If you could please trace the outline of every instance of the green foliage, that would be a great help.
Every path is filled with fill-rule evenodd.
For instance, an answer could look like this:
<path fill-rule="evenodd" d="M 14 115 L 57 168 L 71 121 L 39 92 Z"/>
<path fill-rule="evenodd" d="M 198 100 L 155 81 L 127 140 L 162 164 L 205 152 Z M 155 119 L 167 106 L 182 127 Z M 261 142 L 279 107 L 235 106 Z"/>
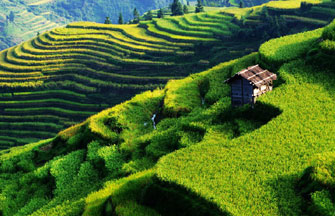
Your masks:
<path fill-rule="evenodd" d="M 268 65 L 272 67 L 277 67 L 281 65 L 286 62 L 299 58 L 307 52 L 314 45 L 321 35 L 323 31 L 321 28 L 316 30 L 282 37 L 277 39 L 273 39 L 265 43 L 260 47 L 259 51 L 261 59 Z"/>
<path fill-rule="evenodd" d="M 101 162 L 101 157 L 99 157 L 98 152 L 101 147 L 100 142 L 97 140 L 95 140 L 91 142 L 87 145 L 87 160 L 93 163 L 94 164 L 99 164 L 100 160 Z"/>
<path fill-rule="evenodd" d="M 148 145 L 145 149 L 147 154 L 155 159 L 157 159 L 164 155 L 165 155 L 179 148 L 179 138 L 177 134 L 176 128 L 171 128 L 169 129 L 164 131 L 160 131 L 154 134 L 154 136 L 152 137 L 150 145 Z"/>
<path fill-rule="evenodd" d="M 240 0 L 239 7 L 239 8 L 243 8 L 243 4 L 242 0 Z"/>
<path fill-rule="evenodd" d="M 148 20 L 152 20 L 153 19 L 153 15 L 151 10 L 148 12 L 147 13 L 145 16 L 145 19 Z"/>
<path fill-rule="evenodd" d="M 237 122 L 241 129 L 241 137 L 230 141 L 226 140 L 214 132 L 206 134 L 203 141 L 199 144 L 170 154 L 160 159 L 156 169 L 160 179 L 186 187 L 203 197 L 216 203 L 223 209 L 234 215 L 279 215 L 283 212 L 293 215 L 301 215 L 304 209 L 302 198 L 296 195 L 296 180 L 307 166 L 308 156 L 321 152 L 333 151 L 332 145 L 335 135 L 331 132 L 335 122 L 327 120 L 334 114 L 334 106 L 332 98 L 334 94 L 334 88 L 332 88 L 335 78 L 331 72 L 333 68 L 320 68 L 316 65 L 310 65 L 302 58 L 309 50 L 305 48 L 305 53 L 301 52 L 295 58 L 299 58 L 299 61 L 289 60 L 294 58 L 288 57 L 289 64 L 279 65 L 278 75 L 286 82 L 260 98 L 261 102 L 277 107 L 282 111 L 280 115 L 253 132 L 245 134 L 244 130 L 250 131 L 250 122 L 243 123 Z M 322 180 L 326 176 L 332 182 L 332 157 L 325 155 L 317 163 L 320 171 L 317 177 Z M 313 196 L 316 204 L 324 209 L 330 210 L 334 207 L 329 197 L 317 193 Z M 219 119 L 228 119 L 230 111 L 226 114 Z M 296 41 L 297 45 L 306 38 L 301 37 Z M 283 41 L 278 40 L 273 41 L 275 46 Z M 320 211 L 319 215 L 324 215 L 327 211 Z M 240 70 L 226 71 L 234 73 Z M 214 87 L 211 82 L 210 88 Z M 229 64 L 225 64 L 229 69 Z M 326 158 L 330 158 L 329 163 Z"/>
<path fill-rule="evenodd" d="M 76 176 L 83 160 L 84 152 L 82 151 L 77 151 L 70 154 L 63 158 L 57 160 L 53 162 L 51 166 L 50 173 L 54 178 L 55 176 L 56 185 L 55 196 L 63 196 L 64 198 L 68 197 L 72 197 L 73 193 L 73 189 L 77 189 L 78 188 L 73 188 L 73 183 Z"/>
<path fill-rule="evenodd" d="M 332 151 L 327 153 L 319 154 L 314 157 L 311 163 L 312 169 L 313 167 L 313 171 L 311 174 L 311 178 L 315 181 L 316 181 L 323 185 L 327 185 L 329 187 L 334 187 L 335 185 L 335 155 Z"/>
<path fill-rule="evenodd" d="M 65 216 L 73 216 L 80 215 L 84 206 L 84 201 L 82 200 L 72 202 L 68 200 L 67 200 L 62 203 L 55 206 L 55 207 L 44 209 L 43 208 L 36 211 L 30 216 L 46 216 L 50 215 Z"/>
<path fill-rule="evenodd" d="M 110 18 L 108 17 L 107 16 L 105 21 L 104 24 L 111 24 Z"/>
<path fill-rule="evenodd" d="M 160 8 L 157 14 L 157 18 L 164 18 L 164 12 L 162 8 Z"/>
<path fill-rule="evenodd" d="M 221 9 L 207 8 L 205 13 L 194 13 L 183 16 L 141 21 L 139 25 L 118 25 L 83 22 L 69 24 L 64 28 L 58 28 L 45 32 L 42 27 L 37 29 L 41 34 L 24 43 L 0 53 L 0 86 L 10 97 L 1 97 L 4 118 L 0 121 L 0 148 L 3 149 L 31 141 L 52 137 L 61 129 L 71 126 L 106 108 L 122 102 L 143 91 L 163 87 L 169 79 L 179 79 L 187 75 L 205 70 L 218 63 L 242 56 L 256 50 L 261 41 L 270 37 L 315 28 L 328 22 L 332 15 L 331 7 L 326 4 L 312 5 L 310 10 L 303 12 L 299 9 L 275 11 L 276 17 L 270 16 L 275 4 L 270 2 L 266 5 L 255 7 L 251 9 L 225 8 L 223 13 Z M 113 143 L 121 142 L 116 131 L 101 130 L 93 128 L 107 129 L 102 126 L 106 122 L 92 121 L 92 130 L 103 138 L 113 137 Z M 16 31 L 17 19 L 28 21 L 37 18 L 30 13 L 15 11 L 15 23 L 6 23 L 5 31 Z M 199 103 L 213 103 L 219 96 L 219 90 L 210 90 L 209 94 L 200 93 Z M 320 59 L 331 56 L 334 43 L 330 40 L 325 40 L 321 45 L 323 53 L 317 53 Z M 176 112 L 172 110 L 171 116 L 187 113 L 195 103 L 197 96 L 192 95 L 192 103 L 174 107 L 181 110 Z M 294 56 L 298 49 L 312 45 L 307 42 L 292 51 L 280 51 L 283 55 Z M 274 66 L 271 55 L 265 51 L 263 62 L 270 64 L 269 69 Z M 103 22 L 106 14 L 110 14 L 110 10 L 100 14 L 99 22 Z M 140 21 L 139 12 L 143 12 L 143 7 L 136 7 L 135 14 Z M 281 7 L 288 7 L 294 2 L 286 1 Z M 74 12 L 70 9 L 63 17 L 69 17 Z M 43 119 L 45 115 L 52 119 L 52 124 Z M 69 5 L 64 0 L 57 0 L 60 5 Z M 29 119 L 37 118 L 36 125 Z M 126 11 L 120 9 L 127 20 Z M 34 5 L 31 10 L 36 10 L 35 2 L 30 2 Z M 104 9 L 113 4 L 107 2 Z M 85 13 L 86 20 L 92 14 Z M 117 17 L 110 17 L 110 20 L 117 20 Z M 297 26 L 288 28 L 291 23 Z M 22 117 L 22 121 L 13 123 Z M 153 10 L 153 15 L 160 12 Z M 226 89 L 225 84 L 219 89 Z M 162 9 L 161 14 L 168 13 Z M 330 10 L 319 10 L 326 7 Z M 40 18 L 42 26 L 44 18 Z M 78 16 L 84 17 L 79 11 Z M 313 17 L 316 13 L 321 16 Z M 200 3 L 209 4 L 209 1 Z M 97 2 L 93 8 L 101 2 Z"/>
<path fill-rule="evenodd" d="M 203 12 L 204 12 L 204 10 L 201 0 L 197 0 L 197 3 L 195 11 L 196 13 Z"/>
<path fill-rule="evenodd" d="M 170 81 L 166 86 L 166 95 L 164 99 L 164 114 L 168 116 L 172 116 L 174 117 L 182 115 L 184 113 L 190 112 L 193 108 L 201 106 L 201 101 L 199 89 L 196 81 L 191 77 L 180 81 L 179 80 L 175 81 Z"/>
<path fill-rule="evenodd" d="M 316 211 L 319 215 L 329 216 L 334 215 L 335 209 L 334 203 L 333 203 L 331 195 L 328 190 L 322 190 L 324 191 L 319 191 L 315 192 L 311 195 L 312 201 L 314 205 L 314 207 Z"/>
<path fill-rule="evenodd" d="M 133 8 L 137 8 L 143 12 L 153 8 L 166 7 L 168 6 L 168 0 L 146 0 L 142 1 L 138 0 L 128 2 L 124 1 L 121 2 L 96 0 L 92 5 L 86 5 L 80 0 L 73 0 L 69 1 L 65 0 L 50 1 L 40 0 L 24 0 L 20 1 L 15 1 L 15 4 L 5 1 L 0 5 L 1 17 L 1 23 L 4 24 L 6 19 L 15 21 L 10 23 L 12 26 L 8 28 L 6 26 L 0 34 L 0 50 L 6 49 L 21 42 L 29 39 L 37 35 L 38 32 L 42 33 L 43 32 L 48 31 L 56 27 L 65 25 L 70 22 L 84 20 L 88 20 L 99 23 L 104 23 L 106 14 L 112 14 L 110 19 L 113 23 L 118 21 L 118 12 L 122 11 L 125 20 L 130 20 L 132 17 Z"/>
<path fill-rule="evenodd" d="M 83 216 L 98 215 L 102 214 L 104 205 L 108 201 L 109 197 L 112 197 L 112 203 L 115 207 L 116 211 L 121 213 L 124 212 L 127 216 L 129 212 L 130 213 L 135 212 L 140 215 L 145 215 L 146 212 L 149 215 L 155 215 L 153 211 L 144 206 L 140 206 L 136 203 L 136 199 L 143 193 L 143 187 L 148 184 L 152 183 L 152 178 L 154 174 L 152 170 L 147 170 L 127 177 L 116 181 L 112 181 L 106 182 L 105 186 L 100 190 L 89 194 L 85 200 L 86 204 L 85 210 Z"/>
<path fill-rule="evenodd" d="M 183 7 L 179 0 L 173 0 L 173 2 L 171 6 L 171 10 L 172 16 L 177 16 L 185 14 L 183 12 Z"/>
<path fill-rule="evenodd" d="M 110 176 L 114 177 L 118 177 L 116 176 L 120 175 L 122 166 L 124 162 L 123 156 L 122 155 L 119 151 L 117 147 L 118 146 L 112 145 L 114 146 L 105 146 L 98 150 L 98 153 L 99 157 L 103 158 L 106 167 L 110 173 Z"/>
<path fill-rule="evenodd" d="M 134 24 L 139 23 L 140 16 L 138 11 L 135 7 L 133 13 L 133 19 L 134 17 L 133 22 L 134 23 L 136 23 Z"/>
<path fill-rule="evenodd" d="M 149 158 L 146 157 L 141 159 L 136 159 L 122 165 L 122 171 L 123 173 L 132 174 L 143 171 L 152 167 L 155 165 L 154 161 Z"/>
<path fill-rule="evenodd" d="M 121 14 L 120 12 L 118 20 L 118 24 L 124 24 L 122 12 Z"/>
<path fill-rule="evenodd" d="M 188 8 L 186 5 L 183 5 L 183 12 L 184 14 L 188 14 L 189 13 Z"/>
<path fill-rule="evenodd" d="M 334 20 L 331 24 L 324 28 L 324 29 L 322 33 L 322 37 L 324 40 L 328 40 L 335 41 L 335 22 Z"/>
<path fill-rule="evenodd" d="M 326 48 L 332 49 L 332 40 L 318 41 L 322 30 L 270 41 L 262 46 L 273 48 L 260 50 L 261 63 L 257 53 L 224 63 L 206 71 L 180 80 L 169 81 L 165 88 L 145 92 L 89 118 L 84 122 L 61 132 L 53 139 L 0 152 L 0 209 L 3 215 L 100 215 L 104 214 L 127 215 L 153 215 L 164 214 L 159 206 L 164 204 L 164 197 L 168 198 L 169 211 L 182 214 L 193 211 L 195 215 L 213 210 L 214 214 L 251 215 L 300 215 L 304 213 L 300 207 L 305 201 L 305 193 L 297 194 L 296 183 L 308 164 L 309 157 L 317 153 L 334 152 L 333 143 L 334 113 L 334 91 L 335 79 L 332 68 L 322 64 L 331 60 L 327 57 L 319 61 L 323 67 L 311 63 L 320 53 L 326 56 Z M 109 93 L 100 97 L 99 93 L 129 91 L 129 86 L 140 86 L 144 83 L 152 83 L 151 89 L 175 76 L 179 78 L 196 70 L 186 71 L 196 66 L 200 70 L 214 64 L 210 60 L 214 55 L 217 59 L 233 50 L 225 51 L 226 43 L 212 36 L 217 33 L 229 32 L 238 25 L 228 24 L 234 19 L 218 11 L 149 21 L 135 25 L 110 25 L 86 23 L 76 23 L 42 34 L 28 42 L 1 53 L 1 79 L 10 86 L 9 77 L 17 82 L 42 82 L 35 92 L 23 86 L 0 96 L 6 114 L 0 121 L 17 121 L 22 114 L 22 124 L 15 124 L 18 128 L 27 125 L 26 119 L 52 119 L 53 123 L 64 122 L 70 125 L 89 115 L 95 106 L 84 100 L 97 101 L 102 105 L 106 104 Z M 224 81 L 243 68 L 258 63 L 275 65 L 274 71 L 282 81 L 275 84 L 274 90 L 260 97 L 254 109 L 247 106 L 234 109 L 230 106 L 229 87 Z M 327 214 L 332 211 L 332 206 L 333 169 L 332 154 L 318 157 L 307 176 L 312 182 L 307 191 L 309 209 L 320 214 Z M 151 190 L 157 176 L 168 183 Z M 150 197 L 157 195 L 156 203 L 144 203 L 146 196 Z M 49 107 L 37 106 L 34 102 L 41 104 L 50 102 L 61 106 Z M 246 10 L 235 9 L 228 12 L 236 16 L 243 14 Z M 0 131 L 10 133 L 5 124 L 0 122 Z M 59 83 L 69 87 L 64 91 L 59 87 L 51 89 Z M 4 134 L 0 138 L 9 143 L 14 143 Z M 52 127 L 42 122 L 34 127 Z M 186 191 L 175 189 L 175 185 L 186 187 Z M 290 53 L 280 50 L 288 45 Z M 153 128 L 152 119 L 154 115 L 157 128 Z M 247 45 L 249 41 L 237 47 L 235 51 Z M 71 82 L 63 81 L 65 77 L 71 77 Z M 279 49 L 282 56 L 275 58 Z M 257 15 L 249 10 L 248 16 Z"/>
<path fill-rule="evenodd" d="M 43 198 L 33 198 L 22 208 L 14 215 L 21 216 L 23 216 L 32 214 L 32 213 L 40 208 L 44 205 L 49 201 Z"/>

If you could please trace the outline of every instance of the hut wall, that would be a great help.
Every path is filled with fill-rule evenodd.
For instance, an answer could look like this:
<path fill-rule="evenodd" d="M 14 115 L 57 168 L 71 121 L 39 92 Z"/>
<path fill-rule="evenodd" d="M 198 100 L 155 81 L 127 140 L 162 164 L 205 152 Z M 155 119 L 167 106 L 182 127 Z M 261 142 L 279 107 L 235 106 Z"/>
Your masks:
<path fill-rule="evenodd" d="M 248 104 L 253 103 L 252 96 L 253 98 L 253 87 L 248 80 L 247 80 L 243 78 L 238 78 L 240 79 L 235 79 L 235 80 L 231 82 L 231 93 L 232 105 L 238 106 L 239 105 Z"/>

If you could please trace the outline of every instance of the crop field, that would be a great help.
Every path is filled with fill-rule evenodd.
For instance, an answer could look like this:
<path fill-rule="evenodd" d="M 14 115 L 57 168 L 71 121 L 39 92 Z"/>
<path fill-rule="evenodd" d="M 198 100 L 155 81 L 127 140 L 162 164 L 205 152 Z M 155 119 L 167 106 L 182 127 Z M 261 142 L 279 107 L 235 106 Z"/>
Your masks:
<path fill-rule="evenodd" d="M 149 90 L 127 101 L 92 116 L 85 121 L 60 132 L 51 139 L 0 151 L 0 210 L 3 215 L 21 214 L 26 215 L 93 215 L 112 214 L 128 216 L 135 215 L 176 215 L 180 214 L 205 215 L 305 215 L 332 215 L 334 203 L 332 198 L 334 157 L 335 123 L 335 79 L 333 66 L 334 58 L 335 22 L 324 28 L 270 40 L 260 47 L 259 52 L 220 64 L 208 70 L 180 80 L 170 80 L 164 89 Z M 280 78 L 275 84 L 274 90 L 260 97 L 253 110 L 248 106 L 234 109 L 230 105 L 230 87 L 223 81 L 251 64 L 261 64 L 277 74 Z M 17 122 L 17 127 L 44 127 L 50 130 L 58 128 L 57 119 L 50 115 L 45 123 L 33 123 L 29 116 Z M 70 97 L 85 98 L 85 94 L 72 92 L 68 90 L 50 90 L 44 94 L 66 95 Z M 39 92 L 13 93 L 18 98 L 32 97 L 42 103 L 47 99 L 40 99 Z M 8 101 L 7 106 L 16 108 L 16 102 L 9 102 L 13 95 L 3 93 L 2 97 Z M 58 100 L 51 100 L 55 104 L 60 101 L 70 107 L 78 104 Z M 1 139 L 9 143 L 14 141 L 9 137 L 4 135 Z M 7 130 L 6 125 L 0 124 L 0 130 Z M 156 126 L 154 130 L 152 119 L 153 115 Z M 13 188 L 20 188 L 19 195 Z"/>
<path fill-rule="evenodd" d="M 27 10 L 19 7 L 20 8 L 13 8 L 12 11 L 14 11 L 15 15 L 15 28 L 17 32 L 13 35 L 18 35 L 19 38 L 26 40 L 35 36 L 39 32 L 41 33 L 59 26 L 62 24 L 60 23 L 56 23 L 51 21 L 46 17 L 42 15 L 36 15 L 30 11 Z M 32 1 L 30 2 L 32 5 L 36 5 L 43 4 L 43 1 Z M 26 1 L 26 3 L 30 3 L 28 2 Z M 11 32 L 9 33 L 13 33 L 15 32 Z M 24 31 L 27 30 L 28 28 L 28 31 Z"/>
<path fill-rule="evenodd" d="M 156 26 L 157 20 L 134 26 L 101 25 L 89 23 L 76 23 L 43 34 L 36 38 L 1 53 L 1 67 L 4 90 L 0 95 L 1 100 L 0 144 L 6 148 L 19 144 L 13 137 L 20 137 L 20 143 L 29 142 L 33 143 L 0 151 L 0 214 L 5 215 L 121 215 L 125 216 L 184 215 L 331 215 L 334 211 L 333 190 L 334 186 L 335 94 L 334 56 L 335 50 L 335 21 L 326 27 L 269 40 L 261 45 L 258 51 L 237 59 L 225 62 L 199 73 L 175 81 L 170 78 L 187 76 L 187 72 L 177 69 L 191 67 L 183 59 L 196 52 L 194 38 L 211 39 L 192 33 L 188 36 L 181 27 L 168 32 Z M 277 74 L 279 78 L 274 84 L 274 90 L 260 97 L 252 110 L 250 106 L 231 108 L 230 87 L 224 81 L 242 69 L 255 64 L 259 64 Z M 118 105 L 105 109 L 119 99 L 119 95 L 132 91 L 128 94 L 148 90 Z M 209 16 L 200 15 L 189 20 L 210 22 L 214 16 L 223 16 L 222 21 L 227 19 L 225 13 L 215 12 Z M 180 17 L 166 19 L 160 24 L 173 26 L 187 23 Z M 52 136 L 66 125 L 73 125 L 50 139 L 32 142 L 31 133 L 37 139 Z M 147 75 L 146 70 L 162 72 Z M 170 55 L 168 50 L 174 50 L 178 55 Z M 150 33 L 150 25 L 158 32 Z M 86 118 L 81 124 L 73 124 Z M 203 28 L 198 31 L 210 33 Z M 213 40 L 209 44 L 220 43 Z M 173 76 L 169 70 L 174 70 Z"/>
<path fill-rule="evenodd" d="M 260 23 L 264 22 L 261 8 L 266 6 L 258 6 L 257 9 L 229 9 L 213 10 L 203 13 L 145 21 L 141 21 L 139 25 L 109 25 L 86 22 L 71 23 L 65 27 L 58 27 L 43 33 L 44 29 L 48 29 L 53 23 L 47 23 L 43 17 L 32 16 L 27 10 L 20 13 L 17 19 L 25 20 L 25 24 L 34 26 L 33 32 L 41 30 L 40 35 L 16 46 L 0 52 L 0 120 L 1 127 L 0 148 L 5 149 L 11 146 L 23 145 L 26 141 L 37 141 L 42 138 L 49 138 L 55 135 L 60 130 L 82 121 L 93 114 L 128 99 L 135 94 L 146 90 L 160 88 L 170 79 L 179 79 L 193 73 L 201 71 L 223 61 L 242 56 L 256 50 L 261 41 L 261 38 L 247 39 L 235 37 L 241 31 L 253 29 L 253 25 L 246 24 L 245 18 Z M 294 23 L 309 23 L 312 29 L 326 25 L 329 17 L 310 18 L 297 14 L 293 16 L 284 12 L 280 16 Z M 326 10 L 321 4 L 311 8 L 316 13 L 332 13 L 331 9 Z M 42 127 L 47 121 L 42 120 L 44 115 L 48 119 L 52 117 L 52 126 Z M 20 116 L 23 120 L 18 124 L 13 124 Z M 42 4 L 44 1 L 31 1 L 32 4 Z M 36 117 L 36 126 L 30 123 Z"/>
<path fill-rule="evenodd" d="M 54 136 L 59 130 L 70 126 L 101 110 L 118 103 L 141 91 L 160 87 L 171 78 L 180 78 L 194 72 L 194 65 L 198 65 L 199 70 L 208 66 L 198 64 L 202 57 L 194 58 L 195 52 L 194 47 L 197 41 L 208 41 L 214 43 L 221 42 L 212 36 L 215 31 L 224 34 L 229 34 L 230 25 L 228 17 L 216 11 L 217 19 L 203 20 L 196 21 L 197 26 L 193 27 L 192 23 L 179 22 L 183 17 L 175 19 L 157 20 L 147 24 L 148 29 L 132 25 L 117 26 L 83 22 L 70 24 L 65 28 L 55 28 L 15 47 L 0 52 L 0 80 L 1 92 L 0 97 L 1 129 L 0 145 L 3 149 Z M 31 30 L 43 29 L 45 25 L 43 17 L 31 16 L 30 12 L 21 12 L 17 19 L 24 19 L 26 25 L 36 26 Z M 219 17 L 226 20 L 227 25 L 221 25 Z M 44 125 L 52 118 L 51 127 Z M 30 124 L 35 118 L 36 124 Z M 14 123 L 21 117 L 22 121 Z M 34 0 L 33 4 L 40 3 Z M 213 29 L 206 26 L 212 25 Z"/>

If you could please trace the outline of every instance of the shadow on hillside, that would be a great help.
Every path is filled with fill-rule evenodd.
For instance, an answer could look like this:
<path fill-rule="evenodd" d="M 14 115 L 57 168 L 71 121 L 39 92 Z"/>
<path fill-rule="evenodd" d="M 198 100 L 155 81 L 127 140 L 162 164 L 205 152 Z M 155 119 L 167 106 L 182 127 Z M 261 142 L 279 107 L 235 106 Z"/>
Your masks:
<path fill-rule="evenodd" d="M 204 199 L 195 193 L 188 190 L 176 184 L 164 182 L 155 177 L 153 183 L 149 185 L 145 188 L 142 196 L 140 202 L 142 204 L 150 207 L 154 209 L 163 216 L 205 216 L 203 215 L 210 216 L 232 215 L 226 212 L 222 212 L 219 207 L 215 204 Z"/>
<path fill-rule="evenodd" d="M 271 192 L 276 195 L 271 196 L 276 198 L 277 206 L 279 211 L 279 215 L 284 215 L 282 216 L 291 215 L 300 215 L 302 214 L 301 210 L 305 210 L 306 206 L 304 206 L 304 202 L 298 194 L 296 187 L 298 179 L 298 175 L 282 175 L 284 176 L 279 176 L 278 178 L 271 180 L 266 183 L 272 188 Z"/>
<path fill-rule="evenodd" d="M 280 109 L 269 104 L 261 103 L 262 102 L 257 102 L 252 110 L 251 105 L 246 105 L 242 107 L 232 107 L 230 106 L 226 109 L 222 111 L 214 121 L 213 124 L 227 124 L 231 125 L 231 129 L 233 129 L 233 137 L 235 138 L 237 137 L 253 131 L 257 129 L 282 113 Z"/>

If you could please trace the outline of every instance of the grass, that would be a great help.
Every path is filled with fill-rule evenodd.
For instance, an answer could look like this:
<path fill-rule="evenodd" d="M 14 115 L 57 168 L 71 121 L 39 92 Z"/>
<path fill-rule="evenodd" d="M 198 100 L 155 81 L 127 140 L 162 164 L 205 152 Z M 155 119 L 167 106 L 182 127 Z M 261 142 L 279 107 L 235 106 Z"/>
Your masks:
<path fill-rule="evenodd" d="M 330 119 L 335 119 L 333 60 L 328 50 L 322 48 L 322 39 L 334 42 L 334 29 L 332 24 L 325 28 L 271 40 L 262 45 L 260 51 L 241 58 L 222 63 L 201 73 L 194 74 L 184 79 L 169 81 L 164 88 L 147 91 L 129 100 L 90 117 L 83 122 L 58 133 L 54 139 L 0 151 L 0 210 L 3 215 L 12 215 L 20 213 L 28 215 L 97 215 L 108 214 L 131 215 L 156 215 L 172 212 L 185 215 L 191 211 L 200 216 L 204 211 L 210 214 L 253 215 L 301 215 L 307 213 L 330 214 L 332 209 L 332 190 L 334 181 L 332 173 L 333 165 L 333 146 L 335 122 Z M 224 81 L 240 70 L 254 64 L 275 65 L 272 69 L 280 79 L 275 84 L 274 90 L 260 97 L 254 109 L 248 107 L 232 108 L 230 104 L 230 88 Z M 22 120 L 23 125 L 30 119 L 45 112 L 70 119 L 78 115 L 86 116 L 90 114 L 61 108 L 35 107 L 30 108 L 6 109 L 8 113 L 18 113 L 28 120 Z M 17 93 L 3 95 L 5 102 L 14 100 Z M 11 138 L 3 136 L 3 144 L 15 145 Z M 155 130 L 152 121 L 153 116 L 156 126 Z M 70 104 L 77 106 L 77 101 Z"/>
<path fill-rule="evenodd" d="M 280 109 L 282 113 L 258 130 L 231 141 L 211 142 L 217 138 L 216 134 L 209 134 L 207 138 L 195 146 L 178 151 L 163 158 L 159 161 L 157 171 L 158 175 L 162 180 L 177 183 L 218 204 L 224 212 L 228 212 L 234 215 L 279 215 L 283 214 L 301 215 L 304 208 L 304 201 L 296 192 L 295 185 L 297 180 L 309 165 L 309 160 L 313 155 L 323 152 L 331 152 L 335 150 L 330 146 L 334 137 L 332 131 L 335 126 L 333 121 L 326 120 L 334 118 L 334 102 L 332 98 L 335 94 L 332 86 L 334 82 L 334 76 L 313 65 L 306 63 L 300 56 L 299 60 L 294 60 L 296 56 L 287 57 L 288 63 L 283 62 L 277 72 L 283 78 L 285 83 L 278 87 L 272 92 L 261 98 L 260 103 L 269 104 Z M 292 40 L 283 38 L 267 42 L 266 47 L 271 43 L 278 48 L 284 44 L 291 44 Z M 301 37 L 294 42 L 298 44 L 305 41 L 310 33 L 306 33 L 306 37 Z M 309 51 L 302 46 L 302 50 Z"/>
<path fill-rule="evenodd" d="M 280 2 L 273 1 L 268 3 L 267 6 L 268 7 L 276 9 L 295 9 L 300 8 L 301 2 L 305 2 L 313 4 L 318 4 L 323 2 L 320 0 L 309 0 L 305 1 L 299 0 L 290 0 L 283 4 Z"/>
<path fill-rule="evenodd" d="M 273 39 L 265 43 L 261 46 L 259 50 L 261 58 L 270 65 L 281 65 L 286 62 L 290 61 L 293 59 L 297 59 L 302 57 L 310 48 L 315 43 L 317 39 L 319 39 L 324 29 L 318 29 L 307 33 L 303 33 L 286 36 L 277 39 Z"/>

